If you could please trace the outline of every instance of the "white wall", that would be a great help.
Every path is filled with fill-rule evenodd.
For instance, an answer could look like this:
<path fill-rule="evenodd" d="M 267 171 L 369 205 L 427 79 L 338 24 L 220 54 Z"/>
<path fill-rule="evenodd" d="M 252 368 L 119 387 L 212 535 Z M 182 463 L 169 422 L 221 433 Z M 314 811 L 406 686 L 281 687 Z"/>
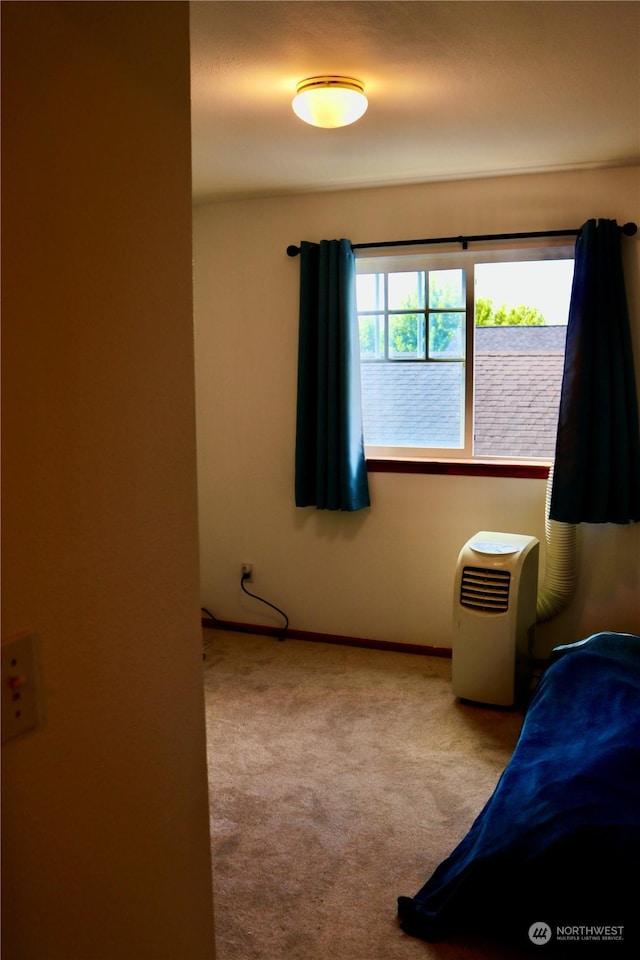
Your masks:
<path fill-rule="evenodd" d="M 543 536 L 545 481 L 370 473 L 371 509 L 349 515 L 295 508 L 293 499 L 299 260 L 286 257 L 286 246 L 301 240 L 347 237 L 355 243 L 421 237 L 579 227 L 589 216 L 638 220 L 640 191 L 638 167 L 464 181 L 207 204 L 194 210 L 195 301 L 202 601 L 218 618 L 253 623 L 281 623 L 279 616 L 241 593 L 238 567 L 243 560 L 255 564 L 253 591 L 284 609 L 297 629 L 416 644 L 450 646 L 453 572 L 460 546 L 479 529 L 494 529 Z M 602 629 L 640 631 L 640 525 L 581 527 L 579 585 L 572 607 L 538 630 L 536 652 L 542 656 L 553 646 Z M 625 240 L 626 262 L 637 367 L 640 373 L 640 240 Z"/>
<path fill-rule="evenodd" d="M 38 728 L 2 745 L 3 956 L 11 960 L 209 960 L 214 956 L 199 602 L 192 308 L 188 4 L 180 3 L 44 3 L 2 3 L 3 117 L 3 636 L 33 630 L 39 642 L 44 720 Z"/>

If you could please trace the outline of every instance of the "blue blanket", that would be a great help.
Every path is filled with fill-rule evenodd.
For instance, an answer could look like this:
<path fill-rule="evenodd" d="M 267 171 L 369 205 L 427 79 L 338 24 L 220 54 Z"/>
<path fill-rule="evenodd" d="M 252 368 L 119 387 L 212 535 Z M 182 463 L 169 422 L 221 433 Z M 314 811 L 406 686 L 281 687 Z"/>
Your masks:
<path fill-rule="evenodd" d="M 640 865 L 640 635 L 601 632 L 584 640 L 556 648 L 530 702 L 515 750 L 493 793 L 465 837 L 415 896 L 398 898 L 398 914 L 405 933 L 433 942 L 472 932 L 514 942 L 540 956 L 544 954 L 601 957 L 640 956 L 636 873 Z"/>

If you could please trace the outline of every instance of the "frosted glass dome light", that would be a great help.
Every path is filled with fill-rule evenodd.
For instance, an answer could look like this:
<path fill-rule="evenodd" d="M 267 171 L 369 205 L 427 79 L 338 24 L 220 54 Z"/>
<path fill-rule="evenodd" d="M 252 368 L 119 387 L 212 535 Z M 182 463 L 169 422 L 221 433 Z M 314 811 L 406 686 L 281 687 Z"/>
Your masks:
<path fill-rule="evenodd" d="M 297 92 L 292 104 L 293 110 L 300 119 L 314 126 L 325 128 L 334 128 L 348 125 L 362 117 L 368 106 L 368 101 L 364 93 L 364 86 L 362 82 L 352 78 L 332 76 L 321 76 L 305 79 L 297 84 Z"/>

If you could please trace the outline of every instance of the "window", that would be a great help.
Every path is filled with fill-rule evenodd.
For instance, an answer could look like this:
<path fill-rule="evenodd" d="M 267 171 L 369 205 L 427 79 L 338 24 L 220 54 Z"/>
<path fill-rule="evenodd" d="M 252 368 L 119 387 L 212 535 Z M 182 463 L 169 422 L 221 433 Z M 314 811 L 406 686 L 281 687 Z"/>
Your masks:
<path fill-rule="evenodd" d="M 573 271 L 573 247 L 551 246 L 514 250 L 440 252 L 376 258 L 360 257 L 357 262 L 357 295 L 360 338 L 364 435 L 367 457 L 395 457 L 551 459 L 554 454 L 567 318 Z"/>

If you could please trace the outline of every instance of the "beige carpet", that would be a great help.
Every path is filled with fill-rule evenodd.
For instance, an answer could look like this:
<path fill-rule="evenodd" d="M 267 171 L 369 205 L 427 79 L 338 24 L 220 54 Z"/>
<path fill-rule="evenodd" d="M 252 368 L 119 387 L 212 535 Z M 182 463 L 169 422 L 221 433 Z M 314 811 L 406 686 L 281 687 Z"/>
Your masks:
<path fill-rule="evenodd" d="M 206 653 L 204 675 L 207 711 L 213 868 L 218 960 L 499 960 L 521 956 L 517 952 L 480 942 L 428 944 L 403 934 L 396 921 L 396 896 L 414 895 L 445 856 L 457 845 L 492 792 L 517 740 L 522 714 L 461 704 L 450 693 L 450 660 L 219 631 L 205 629 Z"/>

